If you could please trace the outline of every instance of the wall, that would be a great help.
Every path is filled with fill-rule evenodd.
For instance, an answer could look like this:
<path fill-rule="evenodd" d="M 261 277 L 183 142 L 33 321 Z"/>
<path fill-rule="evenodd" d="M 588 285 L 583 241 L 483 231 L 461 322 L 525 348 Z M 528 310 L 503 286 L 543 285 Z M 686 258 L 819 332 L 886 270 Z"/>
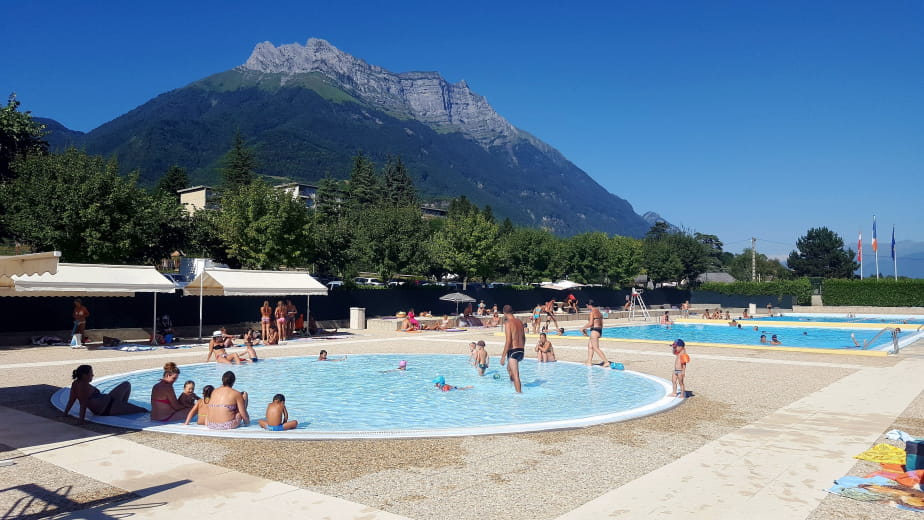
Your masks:
<path fill-rule="evenodd" d="M 439 297 L 452 291 L 442 288 L 391 288 L 387 289 L 337 289 L 324 296 L 311 297 L 311 310 L 317 320 L 344 320 L 349 318 L 349 307 L 365 307 L 367 317 L 388 316 L 413 307 L 418 313 L 426 310 L 438 315 L 456 313 L 456 303 L 440 301 Z M 72 325 L 73 297 L 1 297 L 0 302 L 0 316 L 5 316 L 1 332 L 16 332 L 50 330 L 70 330 Z M 140 293 L 131 298 L 81 297 L 91 314 L 87 325 L 90 329 L 139 327 L 150 329 L 153 316 L 153 295 Z M 274 307 L 280 297 L 207 297 L 203 298 L 204 323 L 216 325 L 259 320 L 259 309 L 265 299 Z M 479 300 L 483 299 L 488 307 L 496 303 L 499 309 L 508 303 L 518 311 L 527 311 L 538 303 L 549 300 L 563 301 L 569 292 L 544 289 L 520 290 L 509 288 L 480 288 L 466 291 L 468 295 Z M 176 294 L 157 294 L 157 315 L 169 314 L 175 326 L 190 326 L 199 324 L 199 297 Z M 585 288 L 573 291 L 582 306 L 589 299 L 594 299 L 596 304 L 604 307 L 621 308 L 629 291 L 600 288 Z M 676 306 L 690 298 L 690 292 L 670 288 L 645 291 L 643 297 L 649 307 Z M 303 295 L 290 297 L 301 313 L 306 309 L 306 299 Z"/>

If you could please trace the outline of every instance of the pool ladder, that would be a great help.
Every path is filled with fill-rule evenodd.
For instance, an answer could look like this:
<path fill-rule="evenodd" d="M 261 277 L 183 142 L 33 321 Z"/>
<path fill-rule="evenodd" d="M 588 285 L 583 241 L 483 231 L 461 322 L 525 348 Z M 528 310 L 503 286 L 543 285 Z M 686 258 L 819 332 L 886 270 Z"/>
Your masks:
<path fill-rule="evenodd" d="M 893 343 L 893 348 L 891 352 L 893 354 L 897 354 L 901 348 L 898 343 L 898 337 L 895 332 L 900 329 L 896 327 L 885 327 L 878 332 L 872 339 L 863 342 L 863 348 L 866 349 L 872 344 L 884 333 L 888 331 L 893 333 L 892 339 Z M 924 327 L 923 324 L 916 329 L 919 333 Z"/>

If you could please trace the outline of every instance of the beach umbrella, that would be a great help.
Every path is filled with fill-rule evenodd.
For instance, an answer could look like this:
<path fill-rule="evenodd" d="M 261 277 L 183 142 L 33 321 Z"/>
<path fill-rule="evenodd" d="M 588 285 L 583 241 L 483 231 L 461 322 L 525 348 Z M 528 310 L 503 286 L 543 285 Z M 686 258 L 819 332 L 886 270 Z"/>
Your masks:
<path fill-rule="evenodd" d="M 475 299 L 463 293 L 456 292 L 454 293 L 450 293 L 440 297 L 439 300 L 445 301 L 456 302 L 456 314 L 458 314 L 459 303 L 464 302 L 475 302 Z"/>

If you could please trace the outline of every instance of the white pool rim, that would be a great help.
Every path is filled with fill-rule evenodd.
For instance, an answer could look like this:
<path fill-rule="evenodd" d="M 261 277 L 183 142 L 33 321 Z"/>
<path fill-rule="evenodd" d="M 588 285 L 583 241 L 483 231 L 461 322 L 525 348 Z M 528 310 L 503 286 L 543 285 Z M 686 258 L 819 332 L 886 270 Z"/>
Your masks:
<path fill-rule="evenodd" d="M 371 431 L 327 431 L 299 429 L 276 432 L 263 430 L 252 421 L 251 426 L 228 430 L 210 430 L 206 426 L 196 424 L 184 425 L 180 421 L 166 424 L 150 420 L 150 414 L 118 416 L 98 416 L 87 410 L 86 421 L 113 427 L 181 435 L 243 439 L 330 440 L 365 439 L 383 438 L 387 439 L 456 437 L 520 433 L 581 428 L 596 425 L 626 421 L 663 412 L 680 405 L 684 400 L 669 395 L 673 385 L 665 379 L 634 371 L 626 370 L 625 372 L 648 380 L 663 389 L 662 397 L 656 401 L 626 410 L 577 418 L 514 424 L 482 426 L 466 428 L 385 430 Z M 62 412 L 67 404 L 70 387 L 58 389 L 51 397 L 51 404 Z M 98 384 L 123 379 L 128 375 L 151 371 L 144 369 L 107 376 L 94 381 Z M 79 406 L 76 402 L 69 415 L 79 417 Z M 572 363 L 565 360 L 557 363 Z"/>

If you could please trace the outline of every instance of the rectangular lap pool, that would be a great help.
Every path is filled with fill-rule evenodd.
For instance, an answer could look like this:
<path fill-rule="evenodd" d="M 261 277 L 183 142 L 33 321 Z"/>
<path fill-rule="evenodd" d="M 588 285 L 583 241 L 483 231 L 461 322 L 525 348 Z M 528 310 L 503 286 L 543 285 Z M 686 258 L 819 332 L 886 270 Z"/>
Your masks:
<path fill-rule="evenodd" d="M 870 351 L 887 351 L 892 349 L 892 340 L 891 331 L 887 330 L 866 328 L 850 328 L 848 324 L 841 328 L 826 327 L 822 328 L 809 325 L 802 327 L 774 327 L 772 321 L 756 325 L 742 325 L 740 329 L 723 322 L 713 324 L 675 324 L 671 326 L 647 325 L 604 328 L 603 339 L 617 339 L 662 342 L 669 344 L 678 337 L 689 343 L 753 346 L 772 346 L 808 349 Z M 907 330 L 899 333 L 899 346 L 903 347 L 924 337 L 923 332 Z M 770 339 L 775 334 L 781 345 L 770 345 Z M 581 336 L 580 331 L 568 331 L 565 336 Z M 767 343 L 760 343 L 761 335 L 766 337 Z"/>

